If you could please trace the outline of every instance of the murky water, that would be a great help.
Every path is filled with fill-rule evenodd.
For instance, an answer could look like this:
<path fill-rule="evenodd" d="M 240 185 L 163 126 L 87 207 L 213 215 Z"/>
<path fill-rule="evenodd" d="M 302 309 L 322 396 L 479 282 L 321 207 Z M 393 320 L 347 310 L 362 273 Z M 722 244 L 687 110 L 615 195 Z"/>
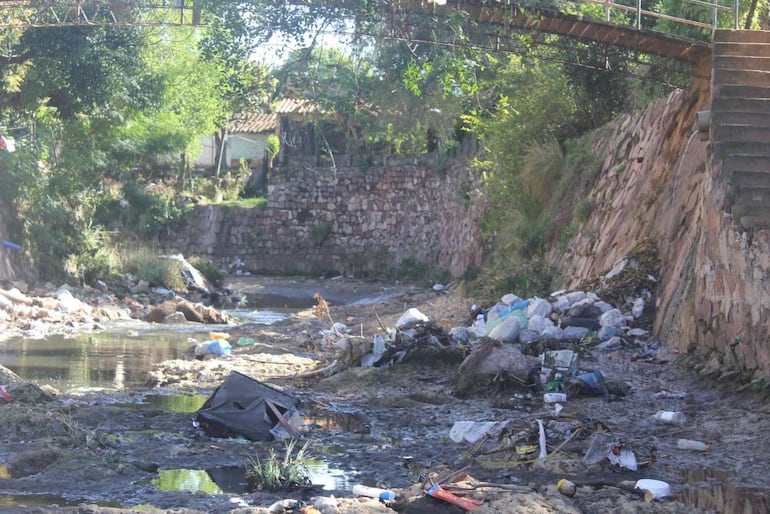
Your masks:
<path fill-rule="evenodd" d="M 119 508 L 123 506 L 118 503 L 114 502 L 96 502 L 92 500 L 80 499 L 69 499 L 53 495 L 32 495 L 14 494 L 10 495 L 0 494 L 0 512 L 6 512 L 6 509 L 25 507 L 35 507 L 39 508 L 52 507 L 73 507 L 85 503 L 102 507 L 108 507 Z M 13 512 L 16 510 L 10 510 L 7 512 Z"/>
<path fill-rule="evenodd" d="M 15 339 L 4 342 L 0 347 L 0 362 L 26 380 L 43 385 L 50 385 L 63 391 L 81 388 L 110 388 L 121 389 L 141 387 L 146 383 L 148 370 L 155 364 L 164 360 L 184 358 L 193 344 L 190 339 L 206 340 L 206 332 L 197 333 L 187 328 L 137 331 L 133 329 L 116 327 L 108 331 L 71 337 L 52 335 L 44 339 Z"/>
<path fill-rule="evenodd" d="M 165 360 L 189 358 L 189 352 L 196 343 L 209 339 L 210 326 L 188 324 L 184 325 L 150 325 L 137 322 L 116 324 L 105 331 L 74 336 L 51 335 L 43 339 L 30 339 L 16 338 L 0 343 L 0 363 L 25 379 L 43 385 L 49 385 L 63 391 L 93 388 L 124 389 L 142 388 L 146 383 L 148 371 L 156 364 Z M 284 312 L 266 311 L 239 311 L 233 316 L 251 323 L 270 324 L 285 318 L 288 314 Z M 216 328 L 225 332 L 226 326 Z"/>
<path fill-rule="evenodd" d="M 180 491 L 201 492 L 209 494 L 220 494 L 224 493 L 239 494 L 247 492 L 245 481 L 245 467 L 218 467 L 206 470 L 194 469 L 177 469 L 159 470 L 157 478 L 152 481 L 153 485 L 160 490 L 167 491 Z M 303 465 L 312 484 L 325 491 L 349 491 L 352 486 L 349 474 L 340 469 L 330 467 L 324 460 L 311 460 L 304 463 Z"/>

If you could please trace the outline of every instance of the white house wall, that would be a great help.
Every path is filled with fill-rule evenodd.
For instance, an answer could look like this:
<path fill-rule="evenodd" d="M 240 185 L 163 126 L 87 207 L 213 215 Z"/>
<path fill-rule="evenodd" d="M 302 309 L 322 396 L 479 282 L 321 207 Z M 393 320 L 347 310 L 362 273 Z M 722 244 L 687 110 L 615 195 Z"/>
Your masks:
<path fill-rule="evenodd" d="M 268 134 L 234 133 L 229 135 L 228 140 L 228 162 L 232 165 L 243 159 L 251 162 L 251 167 L 255 167 L 260 163 L 264 156 Z"/>

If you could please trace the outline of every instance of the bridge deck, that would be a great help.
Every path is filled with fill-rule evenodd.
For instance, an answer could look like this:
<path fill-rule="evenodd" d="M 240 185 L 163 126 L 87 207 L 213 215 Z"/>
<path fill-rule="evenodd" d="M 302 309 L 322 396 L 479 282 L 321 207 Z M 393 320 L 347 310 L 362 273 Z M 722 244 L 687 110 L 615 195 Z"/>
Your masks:
<path fill-rule="evenodd" d="M 435 14 L 444 15 L 454 12 L 464 12 L 480 22 L 567 36 L 586 41 L 596 41 L 612 45 L 636 50 L 645 53 L 697 64 L 705 58 L 710 58 L 712 53 L 711 45 L 681 38 L 659 32 L 640 30 L 594 19 L 588 19 L 548 10 L 523 8 L 516 4 L 498 6 L 463 2 L 452 5 L 431 5 L 428 9 Z"/>

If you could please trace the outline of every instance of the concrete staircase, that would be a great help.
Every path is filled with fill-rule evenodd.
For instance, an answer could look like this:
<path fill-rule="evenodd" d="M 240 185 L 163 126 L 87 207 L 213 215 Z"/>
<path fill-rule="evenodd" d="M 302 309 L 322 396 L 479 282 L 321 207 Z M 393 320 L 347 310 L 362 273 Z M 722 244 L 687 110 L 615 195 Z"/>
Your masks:
<path fill-rule="evenodd" d="M 770 228 L 770 31 L 717 30 L 714 36 L 712 70 L 712 96 L 710 130 L 713 158 L 722 161 L 722 175 L 727 179 L 728 187 L 727 196 L 733 218 L 743 229 L 758 228 Z"/>

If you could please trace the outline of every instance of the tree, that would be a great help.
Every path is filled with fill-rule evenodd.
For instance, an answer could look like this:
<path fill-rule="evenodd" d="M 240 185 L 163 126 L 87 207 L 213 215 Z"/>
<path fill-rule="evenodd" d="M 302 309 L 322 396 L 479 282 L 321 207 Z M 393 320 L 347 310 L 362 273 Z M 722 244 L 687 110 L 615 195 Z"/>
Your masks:
<path fill-rule="evenodd" d="M 11 89 L 6 89 L 1 93 L 4 105 L 19 110 L 34 111 L 40 104 L 56 108 L 61 117 L 68 119 L 82 113 L 89 113 L 116 107 L 109 103 L 119 97 L 130 98 L 139 105 L 147 98 L 147 91 L 151 90 L 152 78 L 143 73 L 143 61 L 141 57 L 144 41 L 140 30 L 124 27 L 75 26 L 58 28 L 28 28 L 12 46 L 10 52 L 3 57 L 2 69 L 5 80 L 12 74 L 16 85 Z"/>

